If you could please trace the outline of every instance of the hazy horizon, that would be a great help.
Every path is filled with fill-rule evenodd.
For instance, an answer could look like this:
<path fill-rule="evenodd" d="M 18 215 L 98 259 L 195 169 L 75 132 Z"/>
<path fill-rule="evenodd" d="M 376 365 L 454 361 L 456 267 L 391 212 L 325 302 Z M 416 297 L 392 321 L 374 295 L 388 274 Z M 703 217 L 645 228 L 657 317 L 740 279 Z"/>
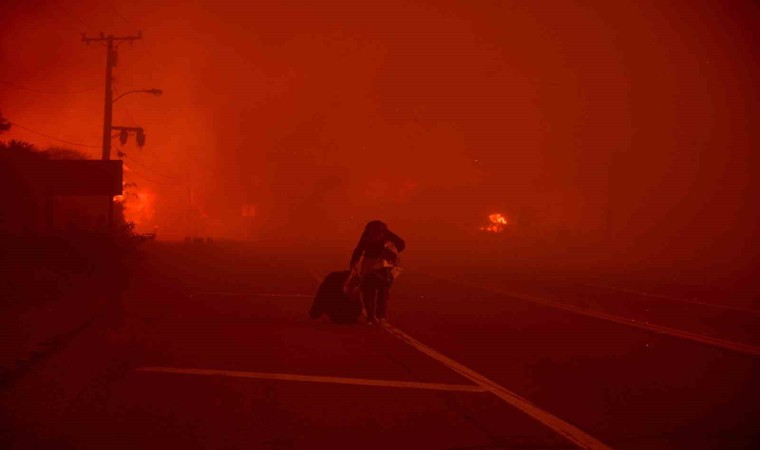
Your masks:
<path fill-rule="evenodd" d="M 381 218 L 413 240 L 465 242 L 481 240 L 490 214 L 501 213 L 511 221 L 504 232 L 522 242 L 575 240 L 602 243 L 618 254 L 712 265 L 747 264 L 757 259 L 758 189 L 753 189 L 755 132 L 750 129 L 757 118 L 757 5 L 750 2 L 528 2 L 385 1 L 379 2 L 303 1 L 211 2 L 55 0 L 16 3 L 2 7 L 0 51 L 0 109 L 10 121 L 44 134 L 87 146 L 69 146 L 98 159 L 102 137 L 104 46 L 82 43 L 81 34 L 144 35 L 142 40 L 120 46 L 114 82 L 115 95 L 142 88 L 162 88 L 162 97 L 134 94 L 114 104 L 114 125 L 143 126 L 148 144 L 138 151 L 133 140 L 113 150 L 125 152 L 126 177 L 143 204 L 128 206 L 127 214 L 141 232 L 157 231 L 162 238 L 179 239 L 195 235 L 220 239 L 353 242 L 365 221 Z M 14 126 L 2 139 L 19 139 L 43 147 L 65 145 Z M 244 204 L 255 216 L 242 218 Z"/>

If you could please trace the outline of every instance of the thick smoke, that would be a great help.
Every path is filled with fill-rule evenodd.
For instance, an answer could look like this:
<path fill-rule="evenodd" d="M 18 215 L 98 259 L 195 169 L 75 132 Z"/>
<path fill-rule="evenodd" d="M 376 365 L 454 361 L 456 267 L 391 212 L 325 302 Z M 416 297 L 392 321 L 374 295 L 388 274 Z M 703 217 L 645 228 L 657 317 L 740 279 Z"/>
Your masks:
<path fill-rule="evenodd" d="M 364 221 L 381 217 L 417 241 L 433 245 L 479 242 L 489 214 L 504 213 L 511 221 L 497 245 L 544 249 L 583 244 L 591 252 L 629 261 L 747 266 L 757 254 L 747 252 L 758 224 L 757 189 L 751 188 L 754 109 L 753 81 L 758 75 L 755 31 L 758 8 L 750 2 L 641 5 L 637 2 L 272 1 L 114 2 L 60 0 L 12 3 L 1 14 L 0 107 L 10 120 L 50 136 L 95 147 L 76 147 L 98 157 L 102 118 L 104 49 L 81 43 L 79 33 L 144 34 L 143 41 L 120 46 L 115 92 L 156 87 L 166 92 L 159 98 L 135 93 L 115 104 L 114 124 L 145 127 L 149 143 L 142 151 L 129 142 L 124 148 L 130 181 L 155 197 L 154 213 L 138 225 L 169 239 L 194 235 L 291 243 L 306 241 L 351 242 Z M 46 145 L 59 143 L 16 127 L 4 137 Z M 254 217 L 242 217 L 243 205 L 252 205 Z"/>

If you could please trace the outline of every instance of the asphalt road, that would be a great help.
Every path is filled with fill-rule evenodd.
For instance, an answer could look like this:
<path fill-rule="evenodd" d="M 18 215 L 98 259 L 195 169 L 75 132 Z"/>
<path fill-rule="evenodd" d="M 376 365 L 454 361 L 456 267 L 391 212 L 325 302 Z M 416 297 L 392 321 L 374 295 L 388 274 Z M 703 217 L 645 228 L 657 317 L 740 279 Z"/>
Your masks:
<path fill-rule="evenodd" d="M 602 280 L 559 279 L 538 274 L 432 273 L 409 267 L 393 286 L 388 327 L 364 325 L 340 326 L 308 319 L 307 312 L 320 278 L 345 264 L 345 258 L 272 253 L 234 245 L 202 246 L 152 245 L 120 301 L 64 345 L 0 391 L 0 447 L 18 449 L 182 448 L 285 449 L 452 449 L 535 448 L 712 449 L 757 448 L 760 398 L 758 388 L 758 313 L 750 307 L 722 307 L 675 296 L 655 296 L 609 288 Z"/>

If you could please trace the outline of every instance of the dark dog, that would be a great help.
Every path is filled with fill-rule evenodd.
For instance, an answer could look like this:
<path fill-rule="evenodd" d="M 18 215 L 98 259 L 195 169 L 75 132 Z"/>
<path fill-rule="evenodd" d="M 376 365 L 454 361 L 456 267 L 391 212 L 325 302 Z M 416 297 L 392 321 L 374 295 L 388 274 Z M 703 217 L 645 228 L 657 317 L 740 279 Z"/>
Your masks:
<path fill-rule="evenodd" d="M 325 314 L 329 317 L 332 322 L 339 324 L 351 324 L 356 323 L 361 314 L 362 308 L 358 298 L 347 296 L 343 290 L 343 286 L 351 271 L 330 272 L 319 287 L 308 315 L 313 319 L 317 319 Z"/>

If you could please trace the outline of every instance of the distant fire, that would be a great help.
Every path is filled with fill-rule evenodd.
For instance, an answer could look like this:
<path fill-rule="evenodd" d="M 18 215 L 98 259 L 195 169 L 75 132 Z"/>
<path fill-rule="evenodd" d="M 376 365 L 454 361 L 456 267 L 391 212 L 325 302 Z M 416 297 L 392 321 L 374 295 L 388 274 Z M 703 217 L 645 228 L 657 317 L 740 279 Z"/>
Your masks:
<path fill-rule="evenodd" d="M 508 222 L 505 216 L 499 213 L 495 213 L 489 215 L 490 224 L 481 228 L 481 230 L 489 232 L 497 233 L 502 232 L 504 228 L 508 223 Z"/>
<path fill-rule="evenodd" d="M 127 222 L 132 222 L 136 225 L 144 225 L 153 218 L 155 211 L 155 194 L 150 190 L 146 188 L 139 188 L 127 185 L 124 189 L 124 195 L 114 196 L 114 202 L 124 204 L 124 217 Z"/>

